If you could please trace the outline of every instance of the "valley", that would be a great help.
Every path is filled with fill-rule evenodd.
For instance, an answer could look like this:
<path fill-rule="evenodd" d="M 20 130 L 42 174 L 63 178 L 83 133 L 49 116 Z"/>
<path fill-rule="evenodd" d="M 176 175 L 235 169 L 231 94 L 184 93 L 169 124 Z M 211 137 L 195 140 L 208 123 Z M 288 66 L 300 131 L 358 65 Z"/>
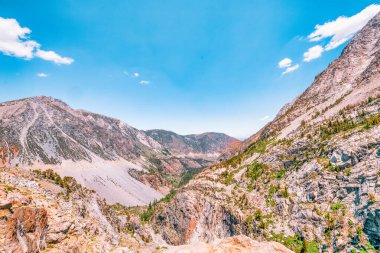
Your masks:
<path fill-rule="evenodd" d="M 0 251 L 16 253 L 55 252 L 250 252 L 262 253 L 379 252 L 380 248 L 380 13 L 377 13 L 345 46 L 340 56 L 318 75 L 305 91 L 281 109 L 274 119 L 243 142 L 222 133 L 208 133 L 184 135 L 161 129 L 139 130 L 120 120 L 82 110 L 74 109 L 62 101 L 51 97 L 40 96 L 0 103 Z"/>

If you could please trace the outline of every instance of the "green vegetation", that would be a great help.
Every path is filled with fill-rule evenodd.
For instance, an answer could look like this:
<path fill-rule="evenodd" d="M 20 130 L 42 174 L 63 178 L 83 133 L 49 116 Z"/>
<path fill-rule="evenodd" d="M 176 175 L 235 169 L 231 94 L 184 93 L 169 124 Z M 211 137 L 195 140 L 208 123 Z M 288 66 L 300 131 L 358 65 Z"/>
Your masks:
<path fill-rule="evenodd" d="M 250 157 L 255 153 L 262 154 L 266 152 L 267 148 L 267 146 L 271 143 L 272 139 L 270 139 L 270 136 L 264 136 L 266 137 L 261 137 L 256 141 L 251 144 L 241 153 L 235 156 L 234 156 L 228 160 L 220 163 L 212 167 L 217 168 L 224 168 L 229 166 L 234 167 L 236 167 L 242 163 L 246 158 Z"/>
<path fill-rule="evenodd" d="M 140 219 L 143 224 L 149 222 L 153 216 L 155 207 L 157 204 L 156 200 L 155 202 L 154 200 L 153 204 L 151 203 L 150 202 L 146 210 L 142 213 L 141 212 Z"/>
<path fill-rule="evenodd" d="M 365 251 L 363 252 L 376 252 L 376 250 L 374 246 L 369 242 L 367 242 L 365 246 Z"/>
<path fill-rule="evenodd" d="M 198 168 L 196 169 L 192 169 L 188 170 L 182 175 L 177 187 L 180 187 L 186 184 L 196 175 L 204 168 Z"/>
<path fill-rule="evenodd" d="M 168 194 L 163 198 L 158 202 L 162 202 L 160 201 L 164 202 L 168 202 L 175 196 L 176 192 L 176 191 L 172 189 L 169 193 L 170 194 Z"/>
<path fill-rule="evenodd" d="M 319 249 L 317 243 L 314 241 L 310 241 L 307 246 L 305 246 L 303 247 L 307 249 L 303 252 L 310 253 L 319 253 Z"/>
<path fill-rule="evenodd" d="M 257 221 L 261 221 L 263 220 L 263 216 L 262 211 L 261 209 L 256 209 L 253 215 L 255 220 Z"/>
<path fill-rule="evenodd" d="M 359 251 L 360 249 L 360 253 L 364 253 L 377 252 L 376 248 L 369 242 L 367 242 L 365 246 L 363 245 L 361 245 Z M 355 249 L 353 249 L 349 252 L 352 253 L 356 253 L 359 252 Z"/>
<path fill-rule="evenodd" d="M 236 182 L 236 180 L 234 178 L 235 174 L 240 170 L 235 170 L 230 172 L 226 170 L 222 172 L 220 176 L 221 176 L 221 183 L 228 185 L 230 185 Z"/>
<path fill-rule="evenodd" d="M 259 229 L 266 229 L 270 226 L 269 225 L 274 223 L 272 219 L 271 221 L 272 215 L 271 213 L 264 215 L 261 209 L 256 209 L 253 214 L 248 216 L 245 220 L 244 222 L 246 225 L 251 234 L 254 235 L 253 226 L 257 227 Z"/>
<path fill-rule="evenodd" d="M 342 171 L 342 167 L 341 169 L 340 167 L 335 165 L 329 161 L 325 166 L 325 170 L 326 169 L 332 172 L 338 172 Z"/>
<path fill-rule="evenodd" d="M 276 177 L 277 180 L 279 180 L 283 178 L 284 177 L 287 170 L 286 168 L 282 168 L 281 170 L 277 172 Z"/>
<path fill-rule="evenodd" d="M 286 237 L 284 233 L 276 234 L 272 232 L 271 235 L 273 236 L 267 239 L 281 243 L 285 246 L 297 253 L 318 253 L 319 251 L 318 247 L 316 242 L 312 241 L 308 241 L 303 237 L 299 234 L 295 234 L 294 236 L 290 236 Z"/>
<path fill-rule="evenodd" d="M 157 207 L 159 203 L 163 202 L 167 203 L 175 196 L 176 192 L 175 190 L 171 190 L 165 197 L 158 201 L 153 201 L 153 203 L 149 203 L 147 209 L 140 214 L 140 219 L 143 224 L 148 222 L 151 221 L 152 218 Z"/>
<path fill-rule="evenodd" d="M 344 207 L 344 205 L 340 203 L 336 203 L 336 204 L 331 205 L 331 209 L 332 211 L 336 211 Z"/>
<path fill-rule="evenodd" d="M 257 153 L 262 154 L 266 152 L 266 150 L 267 146 L 270 142 L 269 138 L 266 138 L 264 137 L 253 143 L 247 148 L 246 152 L 245 152 L 248 157 L 255 153 Z"/>
<path fill-rule="evenodd" d="M 339 203 L 335 203 L 330 206 L 330 211 L 326 213 L 325 212 L 324 219 L 325 217 L 326 227 L 324 228 L 324 232 L 325 238 L 327 242 L 331 242 L 332 238 L 331 237 L 333 233 L 333 231 L 341 227 L 345 221 L 344 222 L 344 217 L 346 214 L 346 207 L 344 204 L 337 202 Z M 350 227 L 350 220 L 346 221 Z"/>
<path fill-rule="evenodd" d="M 376 199 L 374 194 L 373 193 L 369 193 L 368 198 L 369 196 L 369 203 L 372 204 L 376 202 Z"/>
<path fill-rule="evenodd" d="M 158 158 L 154 157 L 150 157 L 149 160 L 154 166 L 150 167 L 147 174 L 157 177 L 160 181 L 161 184 L 164 185 L 168 183 L 174 187 L 172 188 L 178 188 L 186 184 L 196 175 L 204 169 L 204 167 L 195 168 L 184 165 L 185 169 L 185 172 L 180 174 L 174 174 L 168 173 L 168 174 L 163 172 L 162 168 L 164 168 L 163 162 L 165 159 L 161 160 Z M 202 159 L 194 159 L 200 164 L 204 164 L 206 160 Z M 164 149 L 163 152 L 165 154 L 171 155 L 169 151 L 166 149 Z M 143 172 L 138 172 L 141 173 Z"/>
<path fill-rule="evenodd" d="M 247 166 L 246 176 L 252 180 L 250 181 L 255 181 L 259 178 L 268 170 L 268 166 L 265 164 L 255 162 Z"/>
<path fill-rule="evenodd" d="M 81 186 L 81 185 L 77 183 L 75 179 L 72 177 L 68 177 L 66 176 L 62 179 L 60 175 L 55 172 L 51 169 L 50 169 L 42 171 L 40 170 L 33 170 L 33 173 L 40 177 L 53 181 L 53 182 L 66 190 L 66 197 L 68 197 L 70 193 L 82 187 Z"/>
<path fill-rule="evenodd" d="M 279 195 L 285 198 L 288 198 L 289 197 L 288 186 L 285 186 L 285 188 L 280 190 L 279 193 Z"/>
<path fill-rule="evenodd" d="M 12 186 L 8 185 L 6 185 L 4 189 L 6 193 L 14 191 L 16 188 Z"/>
<path fill-rule="evenodd" d="M 274 202 L 273 198 L 275 194 L 280 188 L 280 186 L 278 185 L 274 186 L 276 185 L 271 184 L 269 188 L 268 194 L 266 198 L 266 204 L 269 206 L 275 206 L 275 200 Z"/>
<path fill-rule="evenodd" d="M 358 127 L 363 127 L 364 129 L 368 129 L 372 127 L 380 124 L 380 115 L 379 113 L 367 116 L 365 112 L 361 112 L 360 117 L 360 119 L 356 121 L 352 118 L 348 118 L 343 115 L 343 119 L 339 120 L 330 120 L 326 123 L 324 125 L 320 126 L 317 132 L 322 139 L 327 139 L 336 134 L 341 132 L 345 132 L 354 129 Z"/>

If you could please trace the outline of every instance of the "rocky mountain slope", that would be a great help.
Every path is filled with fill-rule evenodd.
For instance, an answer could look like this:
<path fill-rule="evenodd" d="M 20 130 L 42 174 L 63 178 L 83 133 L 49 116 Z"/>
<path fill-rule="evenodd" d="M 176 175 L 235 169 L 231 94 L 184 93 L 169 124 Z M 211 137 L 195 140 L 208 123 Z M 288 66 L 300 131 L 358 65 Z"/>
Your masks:
<path fill-rule="evenodd" d="M 30 168 L 52 168 L 64 176 L 72 176 L 77 179 L 79 183 L 89 188 L 94 189 L 110 203 L 118 202 L 128 205 L 137 205 L 146 204 L 161 197 L 169 191 L 182 175 L 188 171 L 198 170 L 211 164 L 222 151 L 236 140 L 223 134 L 209 133 L 202 135 L 182 136 L 171 133 L 176 138 L 182 140 L 181 145 L 177 146 L 170 138 L 160 138 L 161 131 L 157 130 L 145 132 L 134 128 L 119 120 L 81 110 L 74 110 L 62 101 L 48 97 L 33 97 L 0 104 L 0 167 L 11 166 L 26 166 Z"/>
<path fill-rule="evenodd" d="M 42 170 L 29 171 L 19 168 L 0 169 L 0 252 L 25 253 L 48 252 L 56 253 L 69 252 L 87 253 L 92 252 L 97 253 L 112 252 L 119 253 L 140 252 L 144 253 L 185 252 L 215 252 L 215 250 L 226 250 L 226 252 L 251 252 L 266 253 L 271 252 L 286 253 L 291 252 L 282 245 L 275 243 L 260 243 L 245 237 L 237 237 L 229 238 L 212 245 L 201 244 L 184 246 L 181 248 L 168 245 L 146 225 L 140 222 L 139 214 L 141 210 L 134 208 L 127 208 L 120 205 L 108 205 L 93 191 L 87 189 L 78 184 L 74 178 L 68 177 L 62 178 L 52 170 L 40 171 Z"/>
<path fill-rule="evenodd" d="M 155 230 L 170 244 L 176 245 L 200 241 L 209 242 L 230 236 L 243 234 L 255 239 L 281 242 L 296 252 L 377 252 L 380 248 L 380 14 L 377 14 L 352 40 L 344 49 L 340 57 L 328 66 L 305 92 L 281 110 L 274 120 L 242 144 L 238 154 L 223 162 L 204 170 L 177 192 L 168 204 L 161 203 L 153 207 L 155 211 L 151 221 Z"/>

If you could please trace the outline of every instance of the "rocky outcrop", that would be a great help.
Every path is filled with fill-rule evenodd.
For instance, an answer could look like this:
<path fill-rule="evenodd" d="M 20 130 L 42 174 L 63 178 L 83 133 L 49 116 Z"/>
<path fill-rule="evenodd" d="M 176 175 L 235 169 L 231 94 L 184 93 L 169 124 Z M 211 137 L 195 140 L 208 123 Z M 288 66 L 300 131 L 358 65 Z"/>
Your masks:
<path fill-rule="evenodd" d="M 56 175 L 49 175 L 47 179 L 40 175 L 21 169 L 0 169 L 0 249 L 6 252 L 23 253 L 52 252 L 108 252 L 112 249 L 118 248 L 121 239 L 130 241 L 131 245 L 139 242 L 132 239 L 128 233 L 119 233 L 115 231 L 116 226 L 111 225 L 111 221 L 104 215 L 102 211 L 106 205 L 95 193 L 78 185 L 72 180 L 66 178 L 62 179 Z M 120 231 L 126 231 L 120 220 Z M 122 214 L 119 219 L 124 219 Z"/>
<path fill-rule="evenodd" d="M 0 225 L 3 229 L 0 233 L 0 235 L 3 235 L 1 248 L 4 248 L 6 252 L 32 252 L 30 253 L 39 252 L 46 248 L 46 237 L 47 217 L 47 213 L 45 209 L 40 208 L 20 207 L 12 214 L 4 217 L 4 215 Z"/>
<path fill-rule="evenodd" d="M 30 202 L 30 200 L 21 194 L 6 193 L 6 191 L 0 190 L 1 195 L 0 200 L 0 248 L 8 252 L 20 253 L 29 252 L 39 252 L 46 248 L 47 222 L 47 212 L 45 208 L 35 208 L 27 206 Z"/>
<path fill-rule="evenodd" d="M 212 199 L 200 195 L 200 194 L 189 191 L 185 191 L 177 194 L 175 199 L 171 203 L 163 212 L 159 212 L 154 218 L 154 229 L 159 232 L 162 236 L 169 244 L 178 245 L 195 242 L 202 238 L 202 241 L 211 242 L 219 238 L 229 237 L 242 233 L 241 220 L 239 213 L 235 213 L 233 209 L 229 210 L 224 206 L 219 204 Z"/>
<path fill-rule="evenodd" d="M 366 218 L 364 222 L 364 231 L 368 237 L 368 239 L 374 247 L 380 248 L 380 209 L 376 209 L 374 210 L 370 210 L 368 213 Z"/>

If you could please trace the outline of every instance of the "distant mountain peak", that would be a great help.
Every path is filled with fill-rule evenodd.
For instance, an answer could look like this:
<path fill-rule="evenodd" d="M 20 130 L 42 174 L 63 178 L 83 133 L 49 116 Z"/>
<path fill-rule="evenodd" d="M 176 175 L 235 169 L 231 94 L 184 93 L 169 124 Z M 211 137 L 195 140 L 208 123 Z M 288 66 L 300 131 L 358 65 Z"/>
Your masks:
<path fill-rule="evenodd" d="M 52 97 L 42 96 L 36 96 L 7 102 L 0 103 L 0 166 L 19 166 L 31 168 L 53 168 L 62 174 L 75 177 L 81 183 L 89 188 L 98 190 L 100 194 L 111 202 L 119 202 L 129 205 L 144 204 L 162 196 L 160 192 L 167 193 L 170 186 L 163 178 L 157 179 L 162 174 L 172 174 L 178 177 L 188 170 L 202 168 L 211 164 L 226 149 L 233 138 L 219 134 L 212 134 L 219 137 L 206 140 L 181 136 L 173 132 L 162 130 L 153 131 L 159 135 L 151 135 L 151 131 L 141 131 L 130 126 L 123 121 L 83 110 L 75 110 L 61 100 Z M 129 173 L 132 169 L 147 174 L 152 168 L 156 171 L 154 175 L 144 175 L 134 172 Z M 164 135 L 172 136 L 176 140 L 174 144 L 166 138 L 160 138 Z M 146 185 L 138 181 L 143 181 Z"/>

